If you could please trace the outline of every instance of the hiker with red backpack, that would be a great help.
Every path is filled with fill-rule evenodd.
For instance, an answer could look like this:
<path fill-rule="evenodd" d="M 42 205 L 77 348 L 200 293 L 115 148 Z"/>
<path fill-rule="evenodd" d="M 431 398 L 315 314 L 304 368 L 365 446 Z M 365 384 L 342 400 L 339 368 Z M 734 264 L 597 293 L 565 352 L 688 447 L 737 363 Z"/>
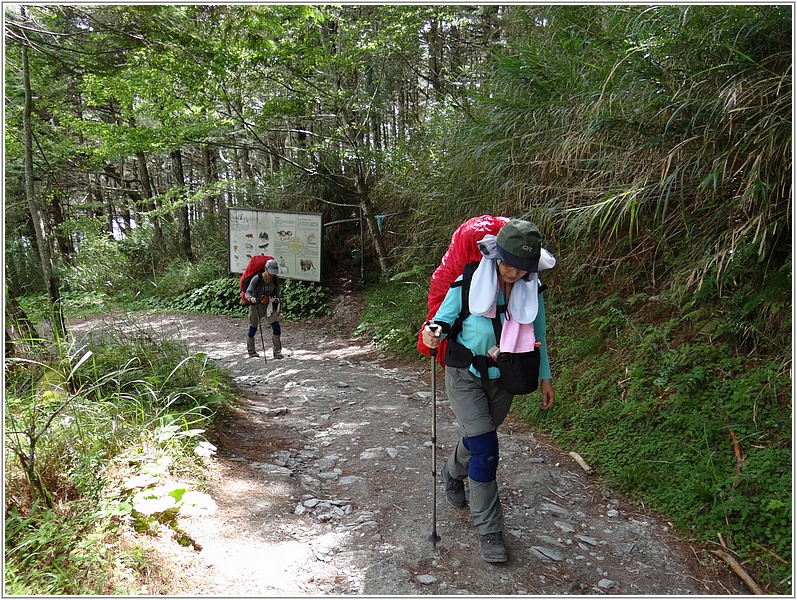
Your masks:
<path fill-rule="evenodd" d="M 242 301 L 249 306 L 248 317 L 249 326 L 246 341 L 248 354 L 251 358 L 259 356 L 256 350 L 254 337 L 264 317 L 272 329 L 272 338 L 273 358 L 278 359 L 283 358 L 282 351 L 281 337 L 280 281 L 277 275 L 279 271 L 278 262 L 271 256 L 259 255 L 252 258 L 240 280 L 240 285 Z"/>
<path fill-rule="evenodd" d="M 538 273 L 555 265 L 555 258 L 542 247 L 539 229 L 530 221 L 484 216 L 472 219 L 461 226 L 452 238 L 452 245 L 432 278 L 433 288 L 439 288 L 441 273 L 459 269 L 462 274 L 453 282 L 436 310 L 430 291 L 430 314 L 419 335 L 419 350 L 442 348 L 446 393 L 463 433 L 441 470 L 447 502 L 456 508 L 466 507 L 465 479 L 468 483 L 471 516 L 479 537 L 479 547 L 484 560 L 491 563 L 507 562 L 508 558 L 503 536 L 504 522 L 496 478 L 499 455 L 497 429 L 506 418 L 515 394 L 529 393 L 539 387 L 542 396 L 541 407 L 545 411 L 555 402 L 547 350 L 545 308 Z M 460 264 L 465 256 L 472 261 L 464 266 Z M 470 247 L 476 239 L 476 249 Z"/>

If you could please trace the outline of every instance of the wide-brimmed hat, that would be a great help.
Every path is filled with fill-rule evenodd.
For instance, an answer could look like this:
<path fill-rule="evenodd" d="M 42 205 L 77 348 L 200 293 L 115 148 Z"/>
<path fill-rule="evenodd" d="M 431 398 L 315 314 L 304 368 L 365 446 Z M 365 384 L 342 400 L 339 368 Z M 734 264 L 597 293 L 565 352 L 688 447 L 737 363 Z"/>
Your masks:
<path fill-rule="evenodd" d="M 538 272 L 541 253 L 541 236 L 537 226 L 528 221 L 513 218 L 500 229 L 495 239 L 498 253 L 502 261 L 517 269 L 531 273 Z"/>

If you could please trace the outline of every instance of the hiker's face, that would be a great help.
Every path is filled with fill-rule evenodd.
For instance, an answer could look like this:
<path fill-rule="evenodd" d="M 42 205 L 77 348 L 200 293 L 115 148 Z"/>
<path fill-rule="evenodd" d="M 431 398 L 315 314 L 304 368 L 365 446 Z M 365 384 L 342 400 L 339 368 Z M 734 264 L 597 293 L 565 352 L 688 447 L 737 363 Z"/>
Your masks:
<path fill-rule="evenodd" d="M 529 272 L 523 271 L 509 265 L 503 261 L 500 261 L 498 266 L 500 279 L 507 283 L 513 283 L 523 277 Z"/>

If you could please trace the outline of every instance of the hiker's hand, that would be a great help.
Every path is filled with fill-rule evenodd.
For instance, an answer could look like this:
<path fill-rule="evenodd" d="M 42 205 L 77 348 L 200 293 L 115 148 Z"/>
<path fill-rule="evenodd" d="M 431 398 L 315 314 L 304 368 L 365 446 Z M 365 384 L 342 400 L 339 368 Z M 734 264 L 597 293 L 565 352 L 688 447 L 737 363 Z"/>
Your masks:
<path fill-rule="evenodd" d="M 268 296 L 264 296 L 261 300 L 260 302 L 265 305 L 270 301 L 270 297 Z"/>
<path fill-rule="evenodd" d="M 554 391 L 551 380 L 542 380 L 540 384 L 541 398 L 541 410 L 547 410 L 553 404 L 554 400 Z"/>
<path fill-rule="evenodd" d="M 422 333 L 423 342 L 429 349 L 436 349 L 440 342 L 440 337 L 442 330 L 440 326 L 433 323 L 427 323 L 424 327 Z"/>

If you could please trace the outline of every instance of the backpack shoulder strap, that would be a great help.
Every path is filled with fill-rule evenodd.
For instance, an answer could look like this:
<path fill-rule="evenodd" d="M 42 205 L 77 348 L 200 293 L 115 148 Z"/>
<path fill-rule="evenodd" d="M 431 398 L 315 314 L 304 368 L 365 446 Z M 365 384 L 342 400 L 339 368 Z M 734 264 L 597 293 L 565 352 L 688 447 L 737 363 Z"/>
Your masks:
<path fill-rule="evenodd" d="M 451 288 L 461 287 L 461 292 L 462 296 L 460 313 L 452 325 L 450 333 L 451 339 L 456 339 L 462 329 L 462 323 L 469 313 L 469 292 L 472 279 L 475 271 L 479 264 L 475 261 L 465 265 L 461 279 L 456 280 L 450 284 Z"/>
<path fill-rule="evenodd" d="M 473 276 L 480 262 L 474 261 L 465 265 L 463 270 L 462 279 L 452 283 L 450 287 L 461 287 L 462 299 L 459 319 L 464 320 L 470 312 L 469 307 L 469 292 Z"/>

